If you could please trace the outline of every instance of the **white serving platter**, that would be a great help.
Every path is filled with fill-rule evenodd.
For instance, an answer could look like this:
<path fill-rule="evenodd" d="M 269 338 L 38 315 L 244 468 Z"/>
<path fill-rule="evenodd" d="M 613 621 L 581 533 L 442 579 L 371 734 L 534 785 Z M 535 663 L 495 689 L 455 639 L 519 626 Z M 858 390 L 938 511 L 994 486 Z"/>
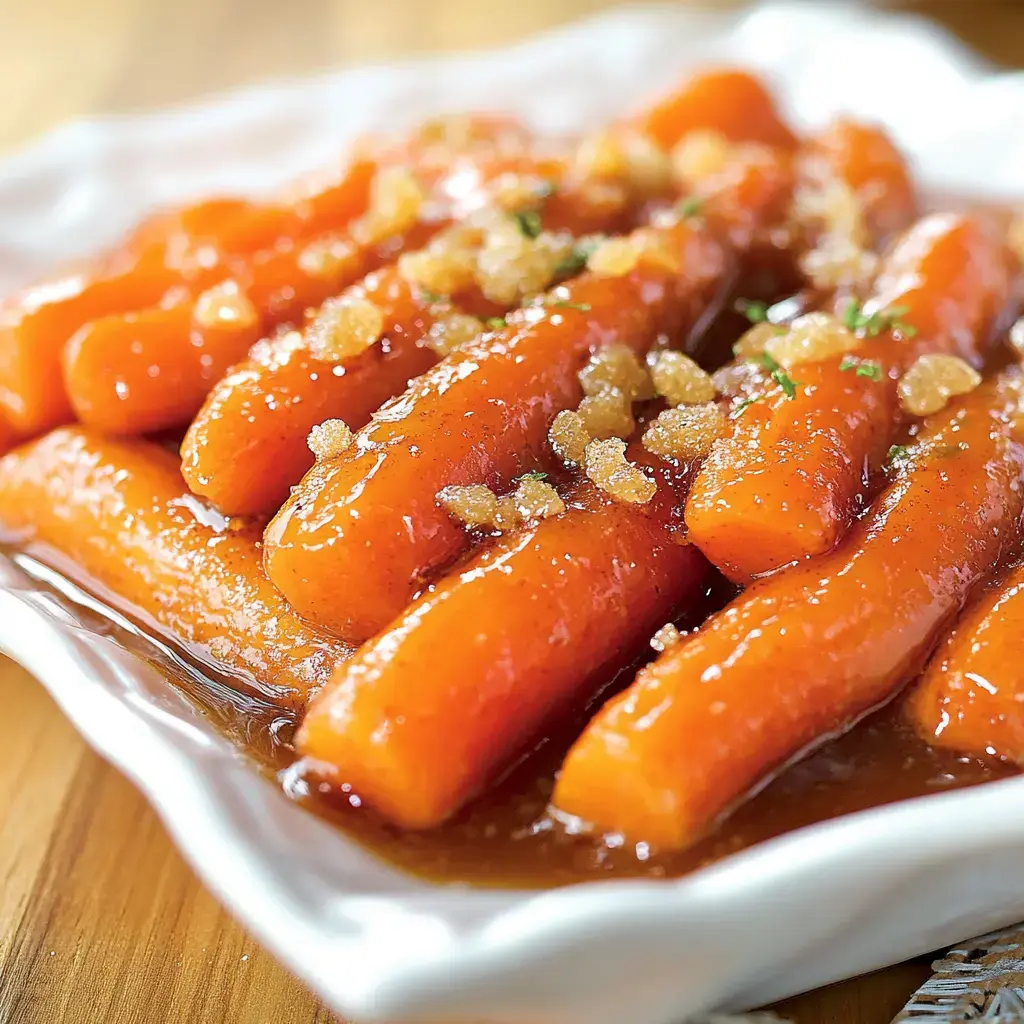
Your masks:
<path fill-rule="evenodd" d="M 1024 918 L 1024 777 L 869 811 L 789 834 L 679 881 L 601 882 L 541 894 L 430 885 L 398 873 L 293 804 L 249 766 L 165 680 L 110 639 L 89 630 L 19 567 L 0 558 L 0 648 L 40 679 L 90 744 L 139 785 L 201 877 L 255 936 L 340 1012 L 358 1021 L 535 1024 L 672 1024 L 712 1007 L 743 1009 L 878 967 Z M 489 54 L 350 71 L 247 90 L 188 109 L 70 124 L 0 162 L 0 293 L 108 244 L 153 206 L 213 192 L 260 192 L 332 160 L 356 133 L 383 125 L 401 128 L 427 115 L 472 106 L 516 110 L 542 129 L 573 130 L 629 110 L 700 63 L 726 59 L 760 68 L 773 79 L 794 122 L 810 127 L 841 111 L 883 121 L 894 131 L 929 188 L 1013 196 L 1024 184 L 1024 76 L 994 74 L 925 22 L 839 4 L 774 3 L 742 16 L 690 12 L 678 7 L 631 7 Z"/>

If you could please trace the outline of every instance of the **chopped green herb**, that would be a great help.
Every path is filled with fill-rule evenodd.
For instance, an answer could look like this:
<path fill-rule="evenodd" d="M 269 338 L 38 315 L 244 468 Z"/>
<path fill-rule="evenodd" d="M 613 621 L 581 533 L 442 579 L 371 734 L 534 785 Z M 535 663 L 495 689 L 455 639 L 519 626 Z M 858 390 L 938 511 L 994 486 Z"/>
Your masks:
<path fill-rule="evenodd" d="M 875 337 L 884 331 L 895 331 L 908 338 L 914 337 L 917 332 L 915 328 L 901 319 L 910 309 L 906 306 L 893 306 L 866 315 L 857 300 L 850 300 L 844 312 L 842 323 L 852 331 L 862 331 L 870 337 Z"/>
<path fill-rule="evenodd" d="M 910 447 L 903 445 L 892 445 L 888 451 L 887 462 L 888 466 L 893 466 L 908 459 L 910 455 Z"/>
<path fill-rule="evenodd" d="M 676 207 L 676 212 L 681 220 L 686 220 L 700 216 L 703 206 L 704 200 L 698 196 L 690 196 L 680 202 Z"/>
<path fill-rule="evenodd" d="M 432 291 L 424 287 L 420 286 L 418 290 L 420 297 L 425 301 L 432 305 L 441 304 L 446 303 L 450 301 L 450 297 L 446 295 Z"/>
<path fill-rule="evenodd" d="M 525 210 L 516 212 L 512 214 L 522 233 L 526 237 L 530 239 L 535 239 L 539 236 L 543 229 L 542 219 L 539 211 L 535 210 Z"/>
<path fill-rule="evenodd" d="M 553 308 L 563 308 L 572 309 L 583 312 L 589 312 L 591 308 L 590 304 L 575 303 L 564 300 L 550 300 L 543 303 L 546 307 Z"/>
<path fill-rule="evenodd" d="M 507 320 L 503 317 L 490 317 L 485 320 L 485 325 L 491 330 L 496 330 L 501 329 L 507 326 Z"/>
<path fill-rule="evenodd" d="M 860 377 L 864 377 L 876 382 L 882 380 L 883 375 L 881 366 L 877 363 L 873 362 L 864 362 L 857 367 L 856 376 Z"/>
<path fill-rule="evenodd" d="M 759 301 L 755 301 L 740 299 L 735 304 L 736 311 L 745 316 L 753 324 L 768 322 L 768 307 L 766 303 Z"/>
<path fill-rule="evenodd" d="M 960 442 L 956 444 L 946 444 L 935 447 L 931 452 L 938 458 L 950 458 L 958 455 L 964 451 L 969 450 L 969 445 L 965 442 Z"/>
<path fill-rule="evenodd" d="M 769 371 L 771 378 L 780 386 L 787 397 L 791 399 L 795 398 L 798 382 L 793 380 L 773 357 L 767 353 L 763 353 L 755 359 Z"/>
<path fill-rule="evenodd" d="M 849 355 L 844 355 L 840 363 L 839 368 L 840 371 L 845 372 L 856 368 L 860 366 L 860 361 L 856 357 Z"/>
<path fill-rule="evenodd" d="M 755 397 L 747 397 L 736 403 L 731 413 L 731 418 L 736 419 L 743 415 L 747 408 L 758 401 L 759 399 Z"/>
<path fill-rule="evenodd" d="M 562 259 L 555 269 L 557 275 L 573 275 L 583 270 L 590 256 L 603 240 L 603 236 L 592 236 L 577 241 L 568 255 Z"/>
<path fill-rule="evenodd" d="M 533 471 L 522 474 L 518 479 L 521 480 L 530 479 L 540 481 L 547 479 L 548 473 L 540 471 Z"/>

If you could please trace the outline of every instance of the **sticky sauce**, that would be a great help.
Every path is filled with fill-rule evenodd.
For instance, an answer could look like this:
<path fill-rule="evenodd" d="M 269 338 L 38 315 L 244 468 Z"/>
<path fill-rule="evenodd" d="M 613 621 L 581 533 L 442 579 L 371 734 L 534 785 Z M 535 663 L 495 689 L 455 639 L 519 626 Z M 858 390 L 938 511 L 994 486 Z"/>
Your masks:
<path fill-rule="evenodd" d="M 1012 767 L 932 748 L 917 739 L 903 719 L 899 700 L 784 772 L 698 844 L 682 853 L 660 854 L 640 844 L 622 844 L 571 834 L 545 814 L 557 766 L 582 724 L 581 719 L 550 738 L 508 774 L 504 781 L 442 828 L 420 834 L 392 828 L 360 804 L 357 793 L 313 793 L 294 760 L 295 716 L 236 689 L 229 674 L 215 672 L 124 609 L 113 610 L 49 571 L 39 560 L 0 548 L 35 579 L 37 586 L 57 595 L 87 627 L 109 635 L 162 672 L 175 687 L 185 693 L 212 725 L 245 751 L 257 768 L 277 780 L 286 794 L 401 869 L 437 882 L 539 888 L 599 879 L 680 876 L 757 843 L 807 825 L 900 800 L 981 784 L 1014 775 Z M 722 603 L 729 594 L 722 589 L 707 596 L 710 608 Z M 619 681 L 628 682 L 629 668 Z"/>

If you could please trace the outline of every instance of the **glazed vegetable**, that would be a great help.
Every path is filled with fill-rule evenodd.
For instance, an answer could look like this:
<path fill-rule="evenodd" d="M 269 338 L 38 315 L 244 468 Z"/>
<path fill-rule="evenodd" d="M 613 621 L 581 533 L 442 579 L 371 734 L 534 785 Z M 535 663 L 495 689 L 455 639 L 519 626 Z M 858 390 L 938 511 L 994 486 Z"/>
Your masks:
<path fill-rule="evenodd" d="M 113 593 L 118 601 L 170 632 L 198 655 L 238 674 L 240 684 L 280 705 L 302 706 L 352 649 L 313 630 L 292 611 L 262 572 L 255 529 L 228 522 L 186 492 L 173 454 L 146 442 L 117 442 L 78 427 L 59 429 L 0 458 L 0 531 L 6 539 L 58 554 L 62 566 Z"/>
<path fill-rule="evenodd" d="M 730 186 L 721 193 L 729 215 L 719 221 L 709 200 L 702 220 L 685 220 L 657 230 L 647 229 L 634 240 L 653 246 L 628 274 L 602 277 L 591 271 L 547 294 L 542 303 L 517 312 L 505 327 L 459 349 L 414 382 L 403 395 L 382 407 L 346 453 L 317 465 L 298 486 L 265 533 L 265 559 L 270 576 L 300 613 L 351 640 L 363 640 L 382 628 L 401 611 L 425 579 L 453 561 L 467 545 L 467 536 L 436 501 L 445 486 L 481 483 L 500 488 L 545 457 L 547 430 L 557 411 L 578 405 L 582 394 L 577 374 L 593 350 L 616 341 L 642 354 L 660 337 L 684 335 L 715 300 L 735 252 L 721 237 L 737 220 L 733 213 L 737 192 L 743 196 L 741 221 L 754 209 L 768 222 L 787 197 L 787 167 L 766 151 L 729 171 Z"/>
<path fill-rule="evenodd" d="M 681 536 L 677 502 L 688 474 L 651 457 L 636 443 L 628 458 L 647 465 L 660 486 L 653 500 L 643 505 L 615 502 L 587 481 L 575 490 L 565 512 L 533 522 L 490 543 L 429 590 L 337 673 L 308 711 L 298 741 L 299 751 L 317 761 L 317 770 L 336 782 L 350 783 L 354 792 L 394 823 L 414 829 L 438 826 L 559 720 L 588 701 L 622 652 L 633 650 L 701 592 L 707 576 L 705 560 Z"/>
<path fill-rule="evenodd" d="M 904 237 L 886 261 L 869 303 L 848 309 L 846 319 L 859 338 L 854 348 L 809 362 L 774 368 L 741 409 L 734 409 L 732 434 L 717 445 L 695 479 L 685 515 L 693 542 L 731 579 L 741 582 L 795 560 L 831 550 L 848 529 L 865 495 L 866 475 L 879 467 L 905 416 L 900 404 L 897 379 L 924 353 L 952 353 L 977 365 L 1011 299 L 1008 259 L 1002 242 L 969 216 L 938 214 L 923 218 Z"/>
<path fill-rule="evenodd" d="M 420 304 L 409 304 L 406 285 L 387 271 L 366 284 L 389 325 L 379 346 L 357 355 L 329 373 L 294 337 L 261 345 L 214 388 L 191 426 L 183 447 L 183 471 L 190 486 L 228 513 L 251 514 L 276 511 L 313 462 L 304 439 L 313 426 L 327 418 L 340 418 L 353 429 L 362 428 L 378 405 L 402 391 L 408 382 L 438 359 L 422 338 L 431 325 Z M 526 157 L 515 168 L 515 175 L 548 183 L 550 193 L 538 207 L 537 225 L 547 231 L 568 231 L 577 235 L 624 230 L 635 220 L 637 203 L 651 199 L 648 181 L 628 204 L 609 202 L 609 188 L 594 188 L 595 180 L 629 186 L 630 161 L 608 160 L 614 174 L 595 160 L 596 167 L 578 167 L 579 160 Z M 676 111 L 670 120 L 657 115 L 659 143 L 668 148 L 694 129 L 715 129 L 736 142 L 762 135 L 765 126 L 750 115 L 774 108 L 760 83 L 746 75 L 711 73 L 688 80 L 668 103 Z M 464 205 L 472 209 L 487 194 L 478 187 L 479 199 L 465 198 Z M 612 134 L 604 143 L 614 151 L 617 141 Z M 503 313 L 510 307 L 505 303 L 492 312 Z"/>
<path fill-rule="evenodd" d="M 688 132 L 702 130 L 718 132 L 733 140 L 757 142 L 782 149 L 794 149 L 798 141 L 781 118 L 771 96 L 760 81 L 749 73 L 729 68 L 704 71 L 689 82 L 684 88 L 674 91 L 658 104 L 637 119 L 638 128 L 664 148 L 670 148 Z"/>
<path fill-rule="evenodd" d="M 488 302 L 475 282 L 451 296 L 410 284 L 399 268 L 391 266 L 370 275 L 350 294 L 369 301 L 382 313 L 383 331 L 379 340 L 363 350 L 332 363 L 318 358 L 307 343 L 309 326 L 303 336 L 289 335 L 263 342 L 213 388 L 188 431 L 182 449 L 184 475 L 191 488 L 230 514 L 271 514 L 285 502 L 290 489 L 313 465 L 306 438 L 313 426 L 329 418 L 340 418 L 352 429 L 362 428 L 381 404 L 403 390 L 409 381 L 436 363 L 444 351 L 427 336 L 436 323 L 444 333 L 446 322 L 468 308 L 483 316 L 500 316 L 510 309 L 509 301 Z M 525 184 L 534 181 L 556 191 L 528 208 L 545 232 L 569 231 L 580 235 L 621 225 L 624 211 L 621 204 L 608 204 L 606 193 L 598 192 L 591 203 L 588 190 L 565 182 L 566 166 L 564 160 L 538 159 L 519 167 Z M 422 250 L 421 257 L 438 263 L 461 261 L 480 252 L 481 238 L 471 247 L 457 237 L 454 255 Z M 481 200 L 495 183 L 482 175 L 479 190 Z M 539 253 L 531 253 L 527 238 L 523 258 L 536 264 Z M 463 332 L 469 319 L 458 318 Z M 502 163 L 497 178 L 506 173 Z"/>
<path fill-rule="evenodd" d="M 1024 452 L 1012 433 L 1024 392 L 1019 374 L 986 384 L 955 407 L 929 420 L 922 439 L 905 452 L 896 451 L 893 481 L 836 551 L 759 582 L 639 675 L 633 685 L 601 710 L 567 756 L 554 795 L 554 806 L 594 827 L 666 848 L 686 846 L 785 763 L 844 729 L 889 698 L 922 667 L 938 636 L 1016 540 L 1024 495 L 1020 483 Z"/>
<path fill-rule="evenodd" d="M 5 454 L 16 442 L 16 436 L 12 427 L 0 416 L 0 455 Z"/>
<path fill-rule="evenodd" d="M 918 732 L 927 742 L 977 756 L 993 756 L 1024 765 L 1024 568 L 1016 566 L 991 585 L 961 618 L 942 643 L 912 694 L 907 707 Z"/>

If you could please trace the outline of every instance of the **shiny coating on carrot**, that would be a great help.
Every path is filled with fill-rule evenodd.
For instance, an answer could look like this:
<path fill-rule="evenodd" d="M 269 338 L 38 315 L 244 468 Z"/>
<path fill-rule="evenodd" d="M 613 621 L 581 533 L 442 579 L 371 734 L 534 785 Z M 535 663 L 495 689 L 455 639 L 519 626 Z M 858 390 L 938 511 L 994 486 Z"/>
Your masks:
<path fill-rule="evenodd" d="M 920 736 L 929 743 L 980 757 L 997 757 L 1024 765 L 1024 567 L 1016 566 L 983 592 L 943 641 L 908 701 L 907 710 Z"/>
<path fill-rule="evenodd" d="M 293 612 L 263 573 L 257 543 L 260 535 L 254 527 L 228 522 L 186 492 L 174 455 L 147 442 L 118 442 L 77 427 L 59 429 L 0 458 L 0 534 L 9 540 L 61 556 L 61 568 L 116 595 L 115 601 L 145 616 L 174 635 L 200 657 L 236 673 L 241 686 L 281 706 L 302 706 L 352 649 L 312 629 Z"/>
<path fill-rule="evenodd" d="M 897 379 L 923 353 L 953 353 L 978 364 L 993 335 L 993 327 L 1012 299 L 1008 257 L 1003 243 L 972 217 L 937 213 L 923 218 L 905 235 L 887 259 L 863 313 L 878 313 L 882 320 L 878 331 L 862 330 L 854 354 L 858 363 L 878 368 L 868 377 L 837 356 L 791 368 L 792 394 L 766 377 L 766 386 L 745 409 L 733 411 L 731 435 L 718 443 L 698 474 L 687 505 L 687 522 L 693 542 L 729 577 L 739 583 L 793 561 L 830 550 L 846 532 L 865 494 L 867 474 L 879 467 L 904 416 L 899 403 Z M 899 310 L 899 316 L 886 318 L 886 310 Z"/>
<path fill-rule="evenodd" d="M 894 481 L 836 551 L 759 582 L 639 675 L 633 685 L 601 710 L 567 756 L 554 795 L 554 806 L 602 831 L 626 833 L 631 839 L 669 848 L 689 845 L 786 762 L 853 724 L 861 716 L 888 699 L 922 667 L 937 638 L 1006 551 L 1018 541 L 1024 452 L 1013 431 L 1024 391 L 1019 374 L 987 384 L 928 424 L 922 440 L 894 465 Z"/>
<path fill-rule="evenodd" d="M 730 140 L 758 142 L 783 149 L 794 149 L 797 143 L 796 137 L 781 118 L 773 99 L 763 84 L 754 76 L 744 71 L 724 68 L 707 70 L 696 75 L 682 88 L 673 92 L 637 120 L 638 127 L 662 146 L 670 147 L 689 131 L 708 130 L 720 133 Z"/>
<path fill-rule="evenodd" d="M 406 828 L 428 828 L 440 824 L 563 718 L 587 702 L 615 659 L 640 646 L 675 613 L 702 593 L 708 563 L 684 540 L 676 508 L 687 474 L 651 457 L 635 444 L 628 457 L 645 462 L 659 486 L 654 499 L 644 506 L 615 503 L 586 481 L 575 490 L 564 513 L 526 526 L 487 545 L 437 583 L 337 673 L 310 708 L 298 737 L 299 752 L 314 760 L 313 769 L 335 783 L 344 783 L 391 821 Z"/>

